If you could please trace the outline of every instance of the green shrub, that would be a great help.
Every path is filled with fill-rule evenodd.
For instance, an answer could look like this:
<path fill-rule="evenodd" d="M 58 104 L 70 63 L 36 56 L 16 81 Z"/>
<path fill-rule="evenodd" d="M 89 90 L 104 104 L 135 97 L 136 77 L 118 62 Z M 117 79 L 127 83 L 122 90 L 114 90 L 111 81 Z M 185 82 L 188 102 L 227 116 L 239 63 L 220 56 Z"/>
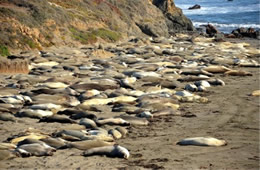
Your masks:
<path fill-rule="evenodd" d="M 7 47 L 3 45 L 0 45 L 0 56 L 9 56 L 10 55 L 9 51 Z"/>
<path fill-rule="evenodd" d="M 102 28 L 96 30 L 95 31 L 94 29 L 93 34 L 103 39 L 115 42 L 115 41 L 119 40 L 121 36 L 120 34 L 113 31 Z"/>
<path fill-rule="evenodd" d="M 86 32 L 80 31 L 72 27 L 70 28 L 69 29 L 72 34 L 72 37 L 76 40 L 81 42 L 83 44 L 92 43 L 97 41 L 97 37 L 93 34 L 90 32 Z"/>
<path fill-rule="evenodd" d="M 98 29 L 94 30 L 92 30 L 85 32 L 78 30 L 75 28 L 71 27 L 69 29 L 72 34 L 72 36 L 75 40 L 79 41 L 84 44 L 96 42 L 98 37 L 102 38 L 102 39 L 114 42 L 118 40 L 121 36 L 120 34 L 103 28 Z"/>

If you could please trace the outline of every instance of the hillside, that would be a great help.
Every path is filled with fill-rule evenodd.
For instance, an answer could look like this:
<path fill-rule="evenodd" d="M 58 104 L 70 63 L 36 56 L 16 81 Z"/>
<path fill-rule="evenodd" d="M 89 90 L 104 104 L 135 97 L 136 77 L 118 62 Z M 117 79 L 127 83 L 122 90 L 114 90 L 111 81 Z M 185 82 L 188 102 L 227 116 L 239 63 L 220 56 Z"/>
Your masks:
<path fill-rule="evenodd" d="M 41 49 L 45 47 L 66 45 L 71 46 L 82 44 L 94 43 L 98 41 L 106 41 L 113 42 L 128 36 L 142 36 L 146 35 L 153 36 L 167 36 L 172 33 L 186 30 L 191 31 L 194 29 L 190 20 L 185 17 L 180 9 L 175 6 L 173 1 L 167 0 L 137 0 L 133 1 L 121 0 L 43 0 L 32 0 L 28 1 L 24 0 L 0 0 L 0 52 L 4 55 L 8 55 L 8 50 L 17 49 Z"/>

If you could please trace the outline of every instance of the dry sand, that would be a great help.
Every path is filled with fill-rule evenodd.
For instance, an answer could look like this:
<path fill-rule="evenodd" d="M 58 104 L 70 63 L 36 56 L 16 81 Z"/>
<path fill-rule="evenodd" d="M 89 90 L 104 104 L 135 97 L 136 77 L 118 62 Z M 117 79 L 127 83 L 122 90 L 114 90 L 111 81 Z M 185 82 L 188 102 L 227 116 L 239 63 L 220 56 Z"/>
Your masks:
<path fill-rule="evenodd" d="M 259 169 L 259 97 L 249 96 L 252 91 L 260 89 L 259 82 L 259 68 L 244 68 L 254 76 L 242 77 L 238 77 L 218 75 L 227 85 L 222 87 L 218 86 L 209 88 L 208 92 L 200 93 L 209 99 L 210 103 L 205 104 L 191 103 L 183 103 L 181 110 L 184 113 L 191 113 L 196 115 L 196 117 L 190 117 L 166 116 L 154 119 L 149 126 L 130 127 L 130 132 L 126 138 L 116 141 L 130 150 L 131 155 L 129 160 L 97 156 L 87 157 L 79 156 L 82 151 L 75 149 L 58 150 L 53 156 L 41 157 L 17 158 L 0 162 L 0 169 L 81 169 L 122 169 L 177 169 L 231 169 Z M 27 123 L 17 123 L 0 121 L 0 141 L 6 140 L 7 138 L 20 132 L 29 127 L 33 127 L 41 130 L 45 132 L 50 133 L 62 127 L 60 123 L 37 123 L 38 120 L 23 118 Z M 224 139 L 228 142 L 228 146 L 218 147 L 179 146 L 174 144 L 181 139 L 188 137 L 196 137 L 198 136 L 212 136 L 220 139 Z"/>

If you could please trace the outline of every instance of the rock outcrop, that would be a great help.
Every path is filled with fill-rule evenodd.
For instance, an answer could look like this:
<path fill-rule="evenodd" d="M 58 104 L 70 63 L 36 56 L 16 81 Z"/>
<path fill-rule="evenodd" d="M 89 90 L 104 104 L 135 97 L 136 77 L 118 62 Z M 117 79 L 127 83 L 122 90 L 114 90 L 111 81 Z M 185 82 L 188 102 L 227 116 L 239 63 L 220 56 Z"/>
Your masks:
<path fill-rule="evenodd" d="M 194 29 L 190 20 L 184 16 L 181 10 L 175 6 L 174 2 L 169 0 L 139 0 L 131 1 L 123 0 L 119 1 L 115 0 L 94 0 L 90 1 L 76 0 L 65 1 L 57 0 L 33 0 L 29 1 L 23 0 L 2 0 L 0 3 L 0 29 L 1 33 L 0 38 L 0 47 L 3 48 L 7 47 L 13 49 L 31 49 L 35 48 L 40 49 L 44 47 L 64 45 L 77 45 L 81 44 L 94 43 L 98 41 L 108 41 L 113 42 L 125 37 L 134 35 L 139 36 L 147 35 L 157 37 L 162 36 L 166 37 L 173 32 L 188 31 L 193 31 Z"/>
<path fill-rule="evenodd" d="M 183 14 L 181 9 L 176 7 L 173 0 L 153 0 L 152 3 L 160 9 L 163 13 L 165 17 L 166 22 L 168 27 L 168 31 L 171 33 L 174 32 L 189 31 L 193 31 L 195 30 L 192 23 L 190 19 L 189 19 Z"/>
<path fill-rule="evenodd" d="M 256 30 L 253 28 L 246 28 L 248 29 L 241 27 L 243 28 L 239 28 L 232 31 L 232 33 L 227 35 L 228 38 L 235 38 L 248 37 L 253 38 L 260 39 L 260 30 Z"/>
<path fill-rule="evenodd" d="M 200 5 L 196 4 L 193 6 L 188 8 L 189 10 L 200 9 L 202 7 Z"/>

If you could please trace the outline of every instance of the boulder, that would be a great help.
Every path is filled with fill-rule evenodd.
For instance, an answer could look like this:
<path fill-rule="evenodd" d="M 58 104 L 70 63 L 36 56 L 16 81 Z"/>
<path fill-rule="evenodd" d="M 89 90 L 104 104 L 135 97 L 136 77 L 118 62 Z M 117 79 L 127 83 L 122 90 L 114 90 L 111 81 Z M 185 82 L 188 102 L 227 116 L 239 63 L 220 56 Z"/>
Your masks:
<path fill-rule="evenodd" d="M 176 7 L 173 0 L 153 0 L 152 2 L 155 6 L 161 10 L 165 17 L 166 23 L 167 24 L 169 33 L 179 32 L 186 31 L 195 31 L 195 29 L 190 19 L 189 19 L 183 14 L 181 9 Z"/>
<path fill-rule="evenodd" d="M 189 10 L 200 9 L 202 7 L 200 5 L 196 4 L 193 6 L 188 8 Z"/>
<path fill-rule="evenodd" d="M 215 28 L 217 27 L 212 26 L 214 25 L 208 24 L 206 27 L 206 33 L 210 36 L 212 37 L 213 36 L 216 34 L 217 34 L 221 33 Z"/>
<path fill-rule="evenodd" d="M 259 30 L 256 31 L 254 28 L 247 28 L 247 29 L 242 27 L 234 30 L 233 30 L 231 34 L 233 34 L 235 38 L 240 38 L 244 37 L 257 38 L 259 37 Z"/>

